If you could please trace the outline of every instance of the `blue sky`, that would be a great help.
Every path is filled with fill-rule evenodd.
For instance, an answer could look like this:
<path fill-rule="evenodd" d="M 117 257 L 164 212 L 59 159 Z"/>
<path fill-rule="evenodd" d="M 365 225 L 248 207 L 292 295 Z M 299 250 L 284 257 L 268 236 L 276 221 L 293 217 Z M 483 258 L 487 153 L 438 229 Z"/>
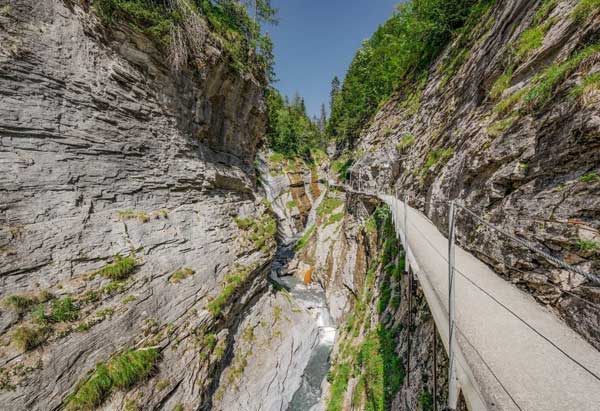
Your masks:
<path fill-rule="evenodd" d="M 330 83 L 335 74 L 342 79 L 356 51 L 364 40 L 370 37 L 377 27 L 390 17 L 395 7 L 402 0 L 272 0 L 272 5 L 279 9 L 279 26 L 264 27 L 272 36 L 274 43 L 274 51 L 276 58 L 275 70 L 279 81 L 274 85 L 283 94 L 292 97 L 296 90 L 304 97 L 309 115 L 319 115 L 321 103 L 325 103 L 328 109 Z"/>

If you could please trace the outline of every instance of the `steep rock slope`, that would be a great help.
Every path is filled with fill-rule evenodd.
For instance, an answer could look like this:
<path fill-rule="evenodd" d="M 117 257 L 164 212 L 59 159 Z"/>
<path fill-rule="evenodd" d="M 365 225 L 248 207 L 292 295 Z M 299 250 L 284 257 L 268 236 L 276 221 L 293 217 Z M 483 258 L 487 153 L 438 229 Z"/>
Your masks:
<path fill-rule="evenodd" d="M 105 409 L 135 409 L 145 403 L 145 409 L 195 409 L 209 406 L 221 370 L 229 361 L 239 323 L 268 287 L 266 278 L 275 247 L 275 222 L 262 202 L 253 196 L 255 176 L 251 163 L 265 122 L 262 84 L 252 77 L 232 71 L 220 47 L 203 22 L 202 54 L 194 56 L 197 68 L 172 71 L 163 52 L 146 36 L 121 23 L 107 31 L 90 9 L 57 0 L 49 1 L 3 1 L 0 5 L 0 153 L 1 163 L 0 280 L 4 306 L 0 315 L 1 351 L 0 408 L 43 410 L 104 404 Z M 119 364 L 138 364 L 125 382 L 113 375 L 109 384 L 97 385 L 105 369 L 119 370 Z"/>
<path fill-rule="evenodd" d="M 600 20 L 597 7 L 588 2 L 513 0 L 505 2 L 492 2 L 482 20 L 459 35 L 430 70 L 427 78 L 412 89 L 400 92 L 381 108 L 360 140 L 352 176 L 355 182 L 360 173 L 368 185 L 389 188 L 409 196 L 411 204 L 420 208 L 445 232 L 447 225 L 448 199 L 459 199 L 478 215 L 506 231 L 534 242 L 540 248 L 590 273 L 598 272 L 599 233 L 600 139 L 598 76 L 598 31 Z M 507 278 L 531 292 L 543 303 L 553 307 L 573 327 L 599 348 L 599 288 L 585 277 L 560 269 L 506 237 L 485 227 L 464 211 L 458 214 L 457 228 L 459 241 Z"/>

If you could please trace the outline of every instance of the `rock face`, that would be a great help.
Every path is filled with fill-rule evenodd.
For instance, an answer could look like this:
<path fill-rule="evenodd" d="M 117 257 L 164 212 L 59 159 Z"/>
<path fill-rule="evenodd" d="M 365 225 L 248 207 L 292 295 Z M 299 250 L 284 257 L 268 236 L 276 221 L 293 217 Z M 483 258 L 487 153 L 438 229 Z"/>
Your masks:
<path fill-rule="evenodd" d="M 273 211 L 277 217 L 279 234 L 281 241 L 286 244 L 290 243 L 304 230 L 306 226 L 314 224 L 309 218 L 312 210 L 318 205 L 324 189 L 323 178 L 326 174 L 328 165 L 327 159 L 316 159 L 311 168 L 302 160 L 295 158 L 291 159 L 285 158 L 280 154 L 267 150 L 260 152 L 256 163 L 262 186 Z"/>
<path fill-rule="evenodd" d="M 458 199 L 482 218 L 509 233 L 533 242 L 537 247 L 591 274 L 599 271 L 600 152 L 600 102 L 597 81 L 599 67 L 598 32 L 600 17 L 595 9 L 577 17 L 577 1 L 542 2 L 526 0 L 511 0 L 493 3 L 480 23 L 454 42 L 430 69 L 426 80 L 411 89 L 401 90 L 378 112 L 349 155 L 354 156 L 351 182 L 407 194 L 412 205 L 426 214 L 446 233 L 448 200 Z M 341 322 L 334 350 L 331 377 L 325 387 L 323 402 L 335 409 L 376 409 L 366 391 L 360 374 L 369 369 L 363 353 L 392 337 L 393 353 L 405 375 L 398 376 L 383 409 L 419 411 L 432 409 L 434 324 L 418 284 L 409 285 L 408 277 L 395 272 L 394 264 L 380 262 L 386 247 L 385 234 L 368 221 L 378 206 L 373 200 L 346 192 L 345 205 L 347 211 L 339 235 L 318 237 L 306 249 L 316 252 L 306 257 L 326 262 L 330 270 L 315 270 L 327 290 L 332 311 Z M 457 221 L 458 241 L 492 267 L 552 309 L 591 343 L 600 349 L 598 285 L 578 274 L 570 274 L 485 226 L 463 211 Z M 443 408 L 447 391 L 447 357 L 438 340 L 437 363 L 438 410 Z M 539 44 L 521 48 L 521 37 L 540 32 Z M 384 332 L 373 338 L 374 327 Z M 324 248 L 319 242 L 333 241 Z"/>
<path fill-rule="evenodd" d="M 126 392 L 115 389 L 104 394 L 103 409 L 171 409 L 180 405 L 187 409 L 209 408 L 221 371 L 231 359 L 232 348 L 243 318 L 268 289 L 267 276 L 275 248 L 274 221 L 255 193 L 252 160 L 265 123 L 262 83 L 233 72 L 207 29 L 202 55 L 194 56 L 205 69 L 172 71 L 163 53 L 150 39 L 121 23 L 107 31 L 90 10 L 59 1 L 3 1 L 0 7 L 0 151 L 0 281 L 4 306 L 0 315 L 0 409 L 48 410 L 61 408 L 98 365 L 126 349 L 155 349 L 161 352 L 150 379 Z M 44 303 L 32 313 L 33 304 Z"/>
<path fill-rule="evenodd" d="M 477 26 L 452 44 L 430 70 L 428 80 L 412 89 L 400 92 L 384 105 L 360 140 L 358 151 L 364 153 L 352 169 L 353 180 L 360 174 L 370 186 L 390 187 L 408 195 L 412 204 L 427 214 L 443 232 L 447 230 L 448 200 L 459 199 L 478 216 L 512 234 L 530 241 L 545 252 L 563 259 L 588 273 L 597 273 L 599 268 L 600 188 L 600 102 L 597 84 L 592 81 L 598 74 L 598 32 L 600 17 L 595 10 L 582 16 L 577 13 L 577 1 L 563 1 L 547 4 L 531 0 L 514 0 L 495 3 Z M 569 273 L 503 235 L 486 227 L 468 213 L 460 210 L 457 221 L 458 241 L 501 274 L 534 295 L 542 303 L 551 307 L 596 347 L 600 348 L 598 286 L 581 275 Z M 523 38 L 539 32 L 539 44 L 530 45 Z"/>

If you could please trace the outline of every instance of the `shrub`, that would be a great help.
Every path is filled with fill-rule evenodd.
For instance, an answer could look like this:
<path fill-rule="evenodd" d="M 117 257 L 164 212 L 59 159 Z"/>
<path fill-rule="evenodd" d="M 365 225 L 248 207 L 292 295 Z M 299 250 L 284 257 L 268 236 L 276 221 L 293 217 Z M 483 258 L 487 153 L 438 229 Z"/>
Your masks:
<path fill-rule="evenodd" d="M 286 207 L 291 210 L 297 208 L 297 203 L 293 200 L 286 203 Z"/>
<path fill-rule="evenodd" d="M 586 183 L 592 183 L 600 180 L 600 176 L 595 172 L 589 172 L 579 177 L 579 181 Z"/>
<path fill-rule="evenodd" d="M 124 258 L 116 254 L 115 258 L 115 262 L 104 267 L 98 271 L 99 274 L 107 278 L 114 280 L 121 280 L 126 279 L 129 275 L 135 268 L 137 264 L 136 260 L 133 256 L 129 256 Z"/>

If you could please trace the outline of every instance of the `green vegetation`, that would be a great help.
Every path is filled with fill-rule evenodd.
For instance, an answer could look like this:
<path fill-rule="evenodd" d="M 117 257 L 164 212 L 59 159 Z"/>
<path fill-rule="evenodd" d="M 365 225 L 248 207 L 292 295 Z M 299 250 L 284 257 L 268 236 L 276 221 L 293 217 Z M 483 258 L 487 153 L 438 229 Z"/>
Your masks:
<path fill-rule="evenodd" d="M 154 371 L 157 363 L 160 358 L 160 354 L 158 350 L 151 348 L 152 349 L 129 350 L 117 355 L 106 364 L 102 363 L 98 364 L 96 368 L 87 380 L 78 386 L 73 394 L 66 399 L 66 409 L 69 411 L 85 411 L 97 408 L 108 396 L 113 389 L 128 389 L 137 383 L 147 379 Z"/>
<path fill-rule="evenodd" d="M 128 282 L 124 280 L 122 281 L 115 280 L 113 281 L 112 281 L 102 288 L 101 292 L 105 294 L 110 295 L 123 292 L 128 284 Z"/>
<path fill-rule="evenodd" d="M 600 0 L 579 0 L 572 14 L 572 18 L 577 22 L 581 23 L 590 18 L 596 15 L 600 10 Z"/>
<path fill-rule="evenodd" d="M 28 296 L 22 295 L 12 295 L 6 298 L 5 298 L 3 302 L 5 306 L 11 309 L 16 312 L 23 312 L 29 309 L 33 305 L 37 303 L 37 300 Z"/>
<path fill-rule="evenodd" d="M 334 371 L 331 371 L 328 377 L 331 383 L 331 393 L 327 408 L 327 411 L 343 411 L 343 403 L 344 397 L 350 377 L 351 369 L 350 364 L 344 363 L 335 367 Z"/>
<path fill-rule="evenodd" d="M 104 277 L 114 280 L 123 280 L 127 278 L 135 268 L 137 264 L 136 260 L 133 256 L 123 257 L 116 255 L 115 258 L 115 262 L 104 267 L 97 271 L 97 273 Z"/>
<path fill-rule="evenodd" d="M 600 248 L 600 243 L 599 245 L 596 241 L 590 240 L 578 240 L 576 244 L 577 248 L 582 251 L 594 251 Z"/>
<path fill-rule="evenodd" d="M 149 221 L 151 219 L 145 211 L 123 210 L 118 212 L 118 214 L 119 218 L 123 220 L 136 219 L 140 221 L 141 223 L 145 223 Z"/>
<path fill-rule="evenodd" d="M 341 156 L 331 164 L 331 168 L 337 175 L 340 180 L 348 180 L 350 176 L 349 170 L 352 165 L 354 160 L 346 154 Z"/>
<path fill-rule="evenodd" d="M 184 407 L 183 404 L 179 403 L 174 406 L 173 411 L 184 411 Z"/>
<path fill-rule="evenodd" d="M 274 218 L 267 212 L 261 216 L 257 221 L 250 218 L 237 217 L 234 221 L 239 228 L 247 233 L 249 239 L 257 250 L 258 249 L 264 252 L 268 252 L 274 245 L 275 237 L 277 233 L 277 224 Z"/>
<path fill-rule="evenodd" d="M 44 303 L 49 301 L 55 297 L 47 290 L 42 290 L 37 296 L 21 295 L 16 294 L 6 297 L 3 301 L 3 305 L 8 308 L 15 312 L 22 313 L 26 311 L 34 305 Z"/>
<path fill-rule="evenodd" d="M 137 297 L 133 295 L 127 295 L 122 301 L 121 300 L 122 304 L 126 305 L 137 300 Z"/>
<path fill-rule="evenodd" d="M 291 210 L 297 208 L 297 203 L 293 200 L 290 201 L 286 203 L 286 207 Z"/>
<path fill-rule="evenodd" d="M 495 111 L 501 115 L 510 113 L 519 102 L 523 101 L 526 109 L 531 112 L 542 109 L 550 100 L 554 96 L 556 88 L 585 61 L 600 52 L 600 43 L 594 43 L 574 53 L 564 62 L 551 65 L 535 76 L 528 85 L 522 88 L 518 91 L 500 101 L 495 107 Z M 576 94 L 584 90 L 578 88 L 582 85 L 573 88 L 571 92 Z M 587 85 L 593 84 L 596 80 L 592 77 Z"/>
<path fill-rule="evenodd" d="M 219 316 L 224 308 L 229 304 L 231 299 L 245 282 L 252 270 L 252 268 L 244 266 L 236 266 L 233 272 L 229 273 L 225 276 L 221 291 L 213 300 L 208 303 L 207 308 L 210 313 L 215 317 Z"/>
<path fill-rule="evenodd" d="M 589 172 L 579 177 L 579 181 L 581 182 L 588 183 L 592 183 L 600 180 L 600 176 L 595 172 Z"/>
<path fill-rule="evenodd" d="M 511 115 L 511 116 L 504 119 L 497 120 L 488 127 L 487 131 L 490 136 L 496 137 L 501 135 L 512 126 L 519 117 L 519 116 L 515 115 Z"/>
<path fill-rule="evenodd" d="M 296 94 L 291 102 L 284 99 L 278 91 L 271 87 L 267 92 L 267 112 L 268 116 L 267 129 L 267 140 L 270 148 L 278 153 L 280 157 L 301 156 L 311 163 L 315 161 L 314 157 L 319 157 L 313 154 L 314 152 L 324 148 L 324 140 L 322 131 L 318 125 L 307 116 L 304 100 L 300 96 Z"/>
<path fill-rule="evenodd" d="M 365 229 L 367 233 L 373 234 L 377 232 L 377 224 L 375 219 L 372 215 L 371 217 L 369 217 L 365 223 Z"/>
<path fill-rule="evenodd" d="M 554 20 L 549 20 L 541 24 L 533 26 L 525 30 L 521 35 L 514 52 L 515 56 L 519 62 L 528 56 L 540 47 L 542 46 L 545 35 L 554 23 Z"/>
<path fill-rule="evenodd" d="M 49 313 L 46 313 L 45 307 L 40 303 L 33 312 L 33 318 L 35 322 L 42 326 L 45 326 L 51 323 L 71 322 L 76 321 L 79 317 L 79 308 L 71 297 L 66 297 L 59 300 L 54 300 L 51 305 Z"/>
<path fill-rule="evenodd" d="M 340 213 L 336 213 L 331 215 L 327 221 L 325 225 L 326 226 L 338 223 L 339 222 L 344 218 L 345 214 L 346 213 L 342 212 Z"/>
<path fill-rule="evenodd" d="M 317 213 L 318 217 L 322 217 L 330 214 L 344 204 L 343 200 L 333 197 L 325 197 L 322 201 L 317 208 Z"/>
<path fill-rule="evenodd" d="M 553 97 L 555 88 L 584 61 L 600 51 L 600 44 L 593 44 L 574 54 L 561 64 L 553 65 L 544 70 L 534 78 L 528 92 L 523 99 L 528 108 L 539 109 L 546 105 L 548 101 Z"/>
<path fill-rule="evenodd" d="M 576 86 L 571 89 L 570 94 L 573 98 L 578 98 L 590 91 L 596 90 L 600 90 L 600 72 L 594 72 L 596 73 L 589 74 L 584 77 L 579 85 Z"/>
<path fill-rule="evenodd" d="M 170 275 L 169 280 L 170 283 L 176 284 L 182 281 L 191 276 L 195 273 L 193 269 L 187 268 L 181 268 Z"/>
<path fill-rule="evenodd" d="M 342 87 L 332 93 L 334 98 L 331 110 L 331 117 L 327 128 L 328 134 L 337 140 L 353 143 L 356 139 L 360 130 L 369 122 L 376 109 L 389 98 L 395 89 L 404 88 L 405 96 L 410 96 L 410 106 L 418 105 L 418 86 L 411 90 L 409 85 L 423 78 L 430 65 L 452 38 L 460 34 L 460 30 L 469 20 L 476 21 L 472 16 L 481 16 L 482 11 L 496 0 L 461 0 L 450 2 L 442 0 L 414 0 L 400 6 L 397 12 L 368 39 L 357 52 L 349 68 Z M 464 50 L 454 60 L 452 67 L 458 67 L 467 56 Z"/>
<path fill-rule="evenodd" d="M 512 78 L 513 72 L 513 68 L 511 67 L 497 78 L 492 87 L 490 91 L 490 95 L 493 99 L 497 99 L 501 97 L 502 93 L 510 86 Z"/>
<path fill-rule="evenodd" d="M 433 411 L 433 400 L 434 402 L 433 395 L 428 391 L 424 391 L 420 393 L 419 400 L 420 410 L 423 411 Z"/>
<path fill-rule="evenodd" d="M 33 328 L 28 326 L 18 326 L 13 332 L 11 338 L 14 345 L 20 350 L 24 352 L 32 349 L 36 347 L 45 341 L 49 330 L 45 327 L 37 327 Z"/>
<path fill-rule="evenodd" d="M 431 151 L 428 155 L 425 163 L 421 171 L 421 175 L 425 175 L 432 167 L 436 167 L 440 164 L 444 164 L 448 160 L 454 155 L 454 148 L 448 148 L 446 149 L 440 149 Z"/>
<path fill-rule="evenodd" d="M 79 316 L 79 309 L 75 305 L 73 299 L 69 297 L 65 297 L 64 299 L 58 300 L 53 301 L 50 314 L 48 318 L 50 321 L 55 323 L 62 322 L 71 322 L 77 320 Z"/>
<path fill-rule="evenodd" d="M 311 225 L 305 232 L 302 237 L 298 240 L 294 247 L 294 251 L 298 252 L 305 248 L 308 243 L 308 241 L 315 229 L 315 225 Z"/>
<path fill-rule="evenodd" d="M 270 5 L 270 0 L 259 0 L 254 2 L 256 18 L 252 18 L 248 11 L 246 2 L 231 0 L 188 0 L 175 2 L 162 0 L 94 0 L 93 3 L 105 25 L 111 25 L 117 21 L 125 21 L 134 29 L 144 33 L 152 38 L 169 53 L 170 61 L 178 69 L 189 62 L 193 63 L 193 52 L 204 45 L 199 40 L 204 34 L 198 19 L 205 19 L 211 27 L 214 35 L 220 40 L 230 59 L 230 66 L 241 73 L 252 73 L 262 79 L 273 80 L 273 65 L 272 42 L 268 35 L 262 35 L 260 22 L 276 23 L 275 11 Z"/>
<path fill-rule="evenodd" d="M 398 327 L 388 330 L 390 316 L 385 315 L 390 300 L 395 308 L 399 307 L 400 297 L 399 283 L 400 274 L 404 267 L 403 255 L 399 255 L 400 246 L 396 238 L 390 210 L 386 207 L 379 207 L 370 219 L 379 233 L 379 248 L 381 252 L 367 272 L 362 289 L 340 335 L 340 348 L 329 376 L 332 388 L 327 411 L 343 411 L 343 401 L 347 390 L 350 377 L 357 378 L 357 383 L 352 394 L 352 408 L 374 411 L 390 411 L 393 399 L 401 386 L 405 375 L 402 360 L 396 352 Z M 380 321 L 374 329 L 371 328 L 372 308 L 373 304 L 380 315 Z M 379 279 L 379 296 L 375 295 Z M 377 267 L 382 274 L 377 278 Z M 361 333 L 365 336 L 359 339 Z"/>
<path fill-rule="evenodd" d="M 400 142 L 397 146 L 397 150 L 402 153 L 403 152 L 414 144 L 415 140 L 415 138 L 413 134 L 408 133 L 403 135 Z"/>

